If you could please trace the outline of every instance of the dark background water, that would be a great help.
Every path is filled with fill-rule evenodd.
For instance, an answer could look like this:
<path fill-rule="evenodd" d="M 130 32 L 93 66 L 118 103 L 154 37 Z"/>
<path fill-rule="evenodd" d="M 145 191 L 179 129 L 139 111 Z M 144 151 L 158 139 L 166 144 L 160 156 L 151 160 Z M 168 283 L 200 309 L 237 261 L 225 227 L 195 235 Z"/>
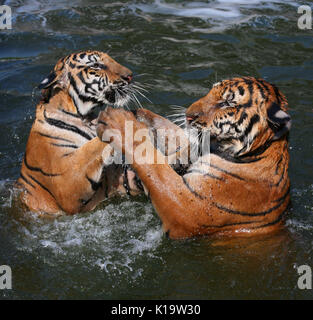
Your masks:
<path fill-rule="evenodd" d="M 313 136 L 312 126 L 313 114 L 313 31 L 297 29 L 297 7 L 306 1 L 217 0 L 199 2 L 191 1 L 91 1 L 13 0 L 4 2 L 13 8 L 13 30 L 0 30 L 0 265 L 11 265 L 13 274 L 13 291 L 0 291 L 0 298 L 52 299 L 56 298 L 149 299 L 221 299 L 225 298 L 278 299 L 313 298 L 313 290 L 298 290 L 297 285 L 297 266 L 307 264 L 313 267 L 313 185 L 312 158 Z M 17 177 L 39 94 L 34 88 L 49 72 L 59 57 L 83 49 L 95 49 L 107 52 L 119 62 L 133 70 L 138 81 L 149 86 L 151 103 L 142 101 L 144 106 L 163 115 L 168 115 L 170 104 L 187 106 L 207 93 L 214 82 L 237 75 L 248 75 L 262 77 L 278 86 L 287 96 L 293 123 L 290 139 L 290 175 L 292 183 L 292 206 L 285 231 L 275 235 L 236 241 L 222 245 L 205 238 L 182 241 L 171 241 L 163 235 L 160 222 L 152 206 L 145 197 L 116 199 L 110 200 L 92 213 L 52 220 L 42 220 L 23 214 L 12 200 L 12 184 Z"/>

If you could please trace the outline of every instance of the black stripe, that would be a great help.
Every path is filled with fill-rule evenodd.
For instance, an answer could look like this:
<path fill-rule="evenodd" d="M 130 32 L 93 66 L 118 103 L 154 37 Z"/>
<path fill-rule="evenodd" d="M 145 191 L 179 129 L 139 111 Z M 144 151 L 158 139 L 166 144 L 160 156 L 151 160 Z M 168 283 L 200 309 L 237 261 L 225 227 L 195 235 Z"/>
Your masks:
<path fill-rule="evenodd" d="M 36 133 L 44 137 L 50 138 L 52 139 L 59 140 L 71 143 L 73 143 L 72 141 L 67 139 L 55 136 L 53 136 L 46 134 L 36 131 Z"/>
<path fill-rule="evenodd" d="M 248 116 L 248 114 L 244 111 L 243 110 L 238 121 L 236 124 L 237 124 L 237 126 L 241 125 L 243 122 Z"/>
<path fill-rule="evenodd" d="M 246 129 L 245 128 L 244 137 L 245 137 L 250 133 L 254 125 L 259 122 L 260 118 L 258 114 L 254 114 L 256 115 L 253 115 Z"/>
<path fill-rule="evenodd" d="M 283 218 L 286 212 L 286 210 L 284 210 L 278 217 L 278 218 L 271 222 L 260 226 L 254 227 L 251 228 L 254 229 L 262 228 L 274 225 L 280 222 Z"/>
<path fill-rule="evenodd" d="M 273 185 L 276 187 L 278 187 L 282 181 L 285 176 L 286 169 L 285 171 L 286 166 L 286 162 L 285 161 L 283 168 L 281 176 L 279 180 L 276 184 Z"/>
<path fill-rule="evenodd" d="M 52 177 L 59 176 L 62 174 L 57 174 L 44 172 L 41 168 L 37 167 L 34 167 L 30 165 L 29 164 L 27 161 L 27 155 L 25 152 L 24 159 L 24 163 L 27 168 L 28 169 L 32 171 L 39 172 L 44 175 L 47 176 Z"/>
<path fill-rule="evenodd" d="M 286 192 L 283 196 L 275 200 L 272 200 L 272 202 L 280 202 L 286 198 L 286 197 L 290 192 L 290 185 Z"/>
<path fill-rule="evenodd" d="M 252 106 L 253 90 L 253 82 L 250 80 L 245 80 L 244 78 L 245 83 L 247 84 L 250 95 L 248 102 L 244 103 L 245 104 L 238 105 L 238 108 L 250 108 Z"/>
<path fill-rule="evenodd" d="M 203 225 L 200 227 L 207 228 L 222 228 L 232 226 L 241 225 L 257 223 L 261 222 L 263 221 L 257 220 L 253 221 L 249 221 L 233 223 L 226 224 L 220 225 Z"/>
<path fill-rule="evenodd" d="M 52 192 L 45 186 L 32 176 L 30 175 L 28 176 L 35 182 L 43 189 L 46 191 L 56 200 L 56 199 Z"/>
<path fill-rule="evenodd" d="M 182 177 L 183 182 L 190 192 L 202 200 L 203 200 L 207 197 L 204 197 L 192 189 L 188 182 L 186 181 L 185 177 Z"/>
<path fill-rule="evenodd" d="M 135 172 L 135 176 L 134 180 L 136 185 L 136 187 L 139 189 L 137 190 L 144 191 L 144 189 L 140 179 L 138 177 L 136 173 Z"/>
<path fill-rule="evenodd" d="M 60 147 L 73 148 L 77 149 L 79 147 L 75 145 L 60 144 L 52 143 L 50 144 L 57 147 Z"/>
<path fill-rule="evenodd" d="M 268 140 L 270 141 L 267 141 L 262 145 L 256 149 L 249 152 L 245 154 L 240 157 L 241 158 L 244 160 L 244 158 L 248 158 L 253 156 L 254 157 L 258 156 L 262 154 L 272 145 L 273 141 L 272 140 Z M 261 157 L 257 159 L 261 159 L 265 157 Z"/>
<path fill-rule="evenodd" d="M 70 77 L 70 83 L 78 96 L 81 101 L 82 99 L 82 102 L 90 102 L 90 101 L 96 104 L 99 104 L 98 100 L 96 98 L 92 97 L 83 96 L 78 89 L 75 81 L 73 77 L 72 76 L 71 74 Z M 84 82 L 83 84 L 85 84 Z"/>
<path fill-rule="evenodd" d="M 198 169 L 192 169 L 189 171 L 187 171 L 186 176 L 187 174 L 196 173 L 204 175 L 202 176 L 204 177 L 208 177 L 222 181 L 224 181 L 224 179 L 223 178 L 212 174 Z"/>
<path fill-rule="evenodd" d="M 279 90 L 273 83 L 272 85 L 273 89 L 275 93 L 276 97 L 278 103 L 281 103 L 282 98 L 280 94 Z"/>
<path fill-rule="evenodd" d="M 253 163 L 261 160 L 267 157 L 265 156 L 251 158 L 250 152 L 246 158 L 245 154 L 239 157 L 233 156 L 233 154 L 230 154 L 225 152 L 221 152 L 218 150 L 214 150 L 214 152 L 210 151 L 213 153 L 223 159 L 229 162 L 233 163 L 242 164 Z M 251 152 L 252 156 L 254 156 L 253 152 Z"/>
<path fill-rule="evenodd" d="M 280 166 L 280 162 L 281 163 L 283 159 L 283 155 L 282 154 L 278 162 L 277 163 L 275 173 L 277 176 L 278 172 Z"/>
<path fill-rule="evenodd" d="M 78 73 L 77 74 L 78 78 L 80 79 L 83 84 L 86 84 L 86 80 L 83 76 L 83 70 L 82 70 Z M 75 84 L 76 86 L 76 83 Z"/>
<path fill-rule="evenodd" d="M 221 177 L 219 177 L 209 173 L 207 173 L 203 176 L 208 177 L 222 181 L 225 181 L 225 179 Z"/>
<path fill-rule="evenodd" d="M 109 125 L 105 122 L 99 119 L 98 122 L 98 124 L 101 124 L 105 126 Z"/>
<path fill-rule="evenodd" d="M 264 99 L 267 101 L 268 100 L 271 93 L 269 88 L 268 86 L 269 84 L 265 81 L 263 79 L 259 79 L 256 81 L 262 85 L 265 90 L 267 94 L 268 95 L 264 95 Z"/>
<path fill-rule="evenodd" d="M 62 155 L 62 157 L 66 157 L 74 153 L 75 152 L 68 152 L 70 153 L 66 153 Z"/>
<path fill-rule="evenodd" d="M 226 91 L 229 87 L 227 85 L 223 90 L 221 94 L 221 97 L 223 97 Z"/>
<path fill-rule="evenodd" d="M 71 73 L 69 71 L 68 76 L 70 78 L 70 82 L 71 84 L 78 96 L 80 95 L 79 91 L 76 85 L 76 83 L 73 78 Z M 79 117 L 82 118 L 83 118 L 83 116 L 80 111 L 77 104 L 76 103 L 75 99 L 73 98 L 72 100 L 76 109 L 76 111 Z"/>
<path fill-rule="evenodd" d="M 217 207 L 219 209 L 231 214 L 235 214 L 245 216 L 264 216 L 272 212 L 280 207 L 285 201 L 285 200 L 289 194 L 289 189 L 281 199 L 278 204 L 271 208 L 265 211 L 253 213 L 250 213 L 242 211 L 233 210 L 229 208 L 223 206 L 219 204 L 213 202 L 213 205 Z"/>
<path fill-rule="evenodd" d="M 263 86 L 257 81 L 256 84 L 260 92 L 263 99 L 267 98 L 266 97 Z"/>
<path fill-rule="evenodd" d="M 81 116 L 80 114 L 75 114 L 70 112 L 63 109 L 61 111 L 66 114 L 76 118 L 79 118 L 80 120 Z M 75 105 L 76 109 L 77 109 L 77 108 Z"/>
<path fill-rule="evenodd" d="M 81 136 L 88 140 L 92 140 L 92 137 L 88 134 L 75 126 L 71 125 L 60 120 L 59 120 L 52 118 L 48 118 L 46 115 L 46 109 L 44 112 L 44 116 L 47 123 L 52 126 L 62 129 L 70 131 L 80 135 Z"/>
<path fill-rule="evenodd" d="M 21 172 L 20 175 L 20 176 L 22 180 L 23 180 L 29 185 L 35 189 L 37 188 L 24 176 Z"/>
<path fill-rule="evenodd" d="M 245 91 L 243 87 L 242 86 L 238 86 L 239 93 L 242 97 L 244 95 Z"/>
<path fill-rule="evenodd" d="M 287 179 L 289 178 L 285 179 L 285 181 L 283 185 L 280 189 L 281 191 L 285 190 L 286 186 L 288 185 L 289 179 Z"/>
<path fill-rule="evenodd" d="M 240 180 L 245 181 L 245 179 L 236 174 L 230 172 L 215 165 L 210 164 L 211 167 L 226 174 L 231 176 Z"/>
<path fill-rule="evenodd" d="M 58 207 L 64 212 L 66 212 L 58 202 L 56 199 L 56 198 L 50 190 L 36 179 L 33 176 L 29 175 L 30 178 L 35 182 L 43 189 L 51 195 L 55 201 Z"/>
<path fill-rule="evenodd" d="M 102 185 L 102 181 L 98 182 L 97 182 L 90 178 L 86 175 L 87 180 L 88 180 L 91 185 L 93 191 L 97 191 Z"/>
<path fill-rule="evenodd" d="M 126 190 L 126 193 L 129 195 L 131 195 L 130 191 L 129 180 L 128 182 L 127 166 L 124 166 L 123 179 L 123 185 Z"/>
<path fill-rule="evenodd" d="M 262 156 L 264 157 L 260 157 L 256 158 L 258 157 L 252 159 L 250 158 L 247 159 L 243 158 L 234 158 L 230 159 L 232 158 L 227 159 L 225 158 L 226 160 L 236 163 L 240 164 L 240 163 L 242 164 L 253 163 L 261 160 L 267 157 Z"/>

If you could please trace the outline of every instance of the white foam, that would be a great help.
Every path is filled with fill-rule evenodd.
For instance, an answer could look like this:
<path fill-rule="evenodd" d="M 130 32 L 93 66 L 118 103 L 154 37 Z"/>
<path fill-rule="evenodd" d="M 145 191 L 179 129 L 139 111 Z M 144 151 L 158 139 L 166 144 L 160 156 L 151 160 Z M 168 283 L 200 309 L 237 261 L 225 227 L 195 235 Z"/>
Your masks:
<path fill-rule="evenodd" d="M 313 226 L 307 223 L 302 223 L 304 222 L 299 221 L 296 219 L 288 219 L 286 222 L 286 226 L 288 226 L 292 231 L 292 229 L 299 230 L 304 230 L 309 231 L 313 230 Z"/>
<path fill-rule="evenodd" d="M 178 4 L 165 2 L 164 0 L 156 0 L 151 4 L 132 4 L 128 6 L 135 12 L 137 8 L 144 13 L 153 14 L 158 14 L 171 15 L 181 17 L 192 17 L 199 18 L 210 21 L 214 26 L 211 31 L 221 31 L 228 28 L 229 24 L 234 25 L 246 22 L 258 15 L 256 14 L 247 14 L 241 9 L 247 9 L 251 8 L 279 10 L 279 4 L 288 4 L 293 6 L 297 6 L 297 2 L 290 0 L 270 0 L 266 1 L 262 0 L 217 0 L 208 2 L 202 2 L 182 1 Z"/>
<path fill-rule="evenodd" d="M 76 7 L 77 6 L 84 6 L 83 1 L 81 0 L 68 1 L 64 0 L 26 0 L 22 2 L 18 0 L 6 0 L 4 4 L 11 6 L 13 9 L 13 19 L 15 16 L 30 15 L 34 15 L 41 20 L 41 24 L 43 28 L 46 28 L 47 17 L 46 19 L 45 14 L 51 11 L 58 10 L 68 10 Z"/>
<path fill-rule="evenodd" d="M 18 13 L 19 14 L 25 13 L 30 14 L 37 14 L 41 15 L 45 13 L 53 10 L 64 9 L 68 9 L 74 6 L 81 5 L 84 3 L 80 0 L 69 1 L 63 0 L 30 0 L 26 0 L 22 2 L 18 0 L 6 0 L 4 4 L 14 7 L 14 12 Z"/>
<path fill-rule="evenodd" d="M 81 214 L 72 217 L 65 216 L 55 220 L 47 220 L 31 215 L 27 228 L 23 224 L 17 223 L 20 236 L 17 241 L 16 247 L 23 251 L 35 253 L 39 251 L 49 265 L 55 265 L 62 257 L 66 260 L 70 259 L 78 263 L 85 264 L 98 267 L 110 277 L 126 274 L 135 280 L 143 272 L 134 266 L 138 258 L 153 259 L 157 258 L 154 253 L 158 247 L 163 237 L 160 221 L 156 216 L 151 203 L 124 200 L 119 204 L 110 204 L 104 208 L 93 213 Z"/>

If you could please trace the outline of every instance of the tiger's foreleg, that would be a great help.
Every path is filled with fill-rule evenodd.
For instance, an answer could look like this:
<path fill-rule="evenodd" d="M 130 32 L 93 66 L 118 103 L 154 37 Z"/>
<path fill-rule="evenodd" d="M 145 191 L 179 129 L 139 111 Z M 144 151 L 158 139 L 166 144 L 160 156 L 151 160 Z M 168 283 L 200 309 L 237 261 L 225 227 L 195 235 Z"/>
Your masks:
<path fill-rule="evenodd" d="M 136 119 L 146 125 L 150 132 L 150 139 L 156 149 L 157 148 L 164 155 L 166 156 L 166 160 L 176 172 L 183 172 L 189 166 L 190 158 L 190 143 L 185 131 L 181 128 L 167 119 L 146 109 L 139 109 L 136 113 Z"/>
<path fill-rule="evenodd" d="M 105 182 L 106 174 L 106 168 L 110 166 L 113 150 L 110 146 L 96 137 L 84 144 L 69 155 L 65 157 L 50 146 L 52 145 L 42 138 L 39 142 L 35 139 L 39 139 L 37 133 L 31 132 L 29 141 L 22 166 L 21 175 L 17 183 L 24 185 L 23 201 L 31 211 L 51 213 L 55 213 L 64 212 L 70 214 L 86 211 L 91 209 L 108 195 L 109 191 Z M 38 157 L 38 145 L 46 153 L 45 157 Z M 112 173 L 118 176 L 117 171 Z"/>
<path fill-rule="evenodd" d="M 113 186 L 107 186 L 108 180 L 106 169 L 109 168 L 112 161 L 113 150 L 111 146 L 101 141 L 96 137 L 79 148 L 72 156 L 69 160 L 70 167 L 66 169 L 63 177 L 59 184 L 67 183 L 70 180 L 70 186 L 65 193 L 54 187 L 54 193 L 57 199 L 59 200 L 63 210 L 68 213 L 73 214 L 79 212 L 85 212 L 93 209 L 98 204 L 108 196 Z M 118 176 L 121 172 L 111 172 L 111 175 L 115 175 Z M 56 186 L 58 183 L 56 180 Z"/>
<path fill-rule="evenodd" d="M 132 166 L 148 192 L 153 205 L 162 221 L 164 231 L 172 238 L 185 238 L 204 234 L 245 235 L 259 234 L 268 230 L 275 230 L 275 224 L 272 229 L 273 217 L 267 214 L 274 212 L 274 223 L 281 215 L 277 200 L 287 204 L 288 199 L 281 197 L 274 201 L 268 201 L 269 189 L 266 183 L 262 184 L 258 181 L 247 184 L 245 179 L 237 178 L 224 169 L 218 170 L 221 160 L 214 159 L 218 162 L 211 165 L 208 161 L 209 159 L 204 156 L 190 166 L 185 174 L 180 175 L 169 165 L 167 157 L 155 147 L 149 138 L 145 142 L 145 151 L 141 158 L 140 153 L 135 156 L 137 148 L 142 149 L 142 141 L 133 140 L 133 147 L 129 148 L 125 142 L 125 139 L 113 141 L 112 146 L 116 149 L 121 150 L 128 161 L 132 161 Z M 100 114 L 100 118 L 103 124 L 101 130 L 105 140 L 108 129 L 120 130 L 122 138 L 125 136 L 125 121 L 132 121 L 134 125 L 134 136 L 141 129 L 147 129 L 146 124 L 138 121 L 133 114 L 124 110 L 114 110 L 109 108 Z M 249 204 L 252 189 L 258 189 L 257 198 L 253 203 Z M 232 199 L 241 199 L 235 208 L 229 207 L 232 203 Z M 225 204 L 225 195 L 229 196 Z"/>
<path fill-rule="evenodd" d="M 205 202 L 199 196 L 192 192 L 184 180 L 168 163 L 168 158 L 162 152 L 155 148 L 151 141 L 147 141 L 148 153 L 152 155 L 153 159 L 149 164 L 141 162 L 128 151 L 122 141 L 115 141 L 113 144 L 114 148 L 121 149 L 127 158 L 132 161 L 132 165 L 143 184 L 147 190 L 153 204 L 163 223 L 163 229 L 173 238 L 182 238 L 201 233 L 203 225 L 207 223 L 207 217 L 205 213 L 206 207 Z M 133 121 L 136 127 L 134 131 L 141 129 L 147 128 L 146 124 L 137 121 L 131 113 L 121 110 L 114 110 L 110 108 L 100 114 L 103 125 L 100 131 L 103 137 L 106 138 L 106 129 L 113 128 L 120 130 L 122 136 L 125 136 L 125 121 Z M 134 149 L 139 146 L 141 142 L 134 141 Z M 162 164 L 158 164 L 156 159 L 161 160 Z"/>

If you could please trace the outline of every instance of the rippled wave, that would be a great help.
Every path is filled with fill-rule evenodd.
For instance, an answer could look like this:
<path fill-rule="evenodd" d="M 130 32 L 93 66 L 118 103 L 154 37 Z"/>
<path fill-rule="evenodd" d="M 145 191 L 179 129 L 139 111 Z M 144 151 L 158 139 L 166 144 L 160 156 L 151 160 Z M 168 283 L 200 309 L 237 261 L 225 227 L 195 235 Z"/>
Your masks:
<path fill-rule="evenodd" d="M 13 30 L 0 33 L 0 263 L 13 266 L 15 288 L 9 293 L 0 293 L 5 298 L 105 298 L 109 299 L 152 298 L 160 299 L 275 298 L 312 298 L 310 293 L 296 290 L 296 266 L 305 263 L 313 265 L 313 240 L 312 129 L 313 111 L 312 107 L 313 41 L 310 31 L 302 31 L 297 28 L 297 7 L 302 1 L 223 0 L 199 1 L 157 0 L 153 1 L 47 0 L 7 0 L 13 11 Z M 22 210 L 14 200 L 13 184 L 18 175 L 35 109 L 40 93 L 35 87 L 48 74 L 59 57 L 83 49 L 94 49 L 106 51 L 118 61 L 132 69 L 138 80 L 149 87 L 148 97 L 153 103 L 142 102 L 145 107 L 164 115 L 169 113 L 169 105 L 181 105 L 185 107 L 207 93 L 212 84 L 222 79 L 237 75 L 259 76 L 275 83 L 288 97 L 293 123 L 290 139 L 290 173 L 292 185 L 292 203 L 285 232 L 263 238 L 216 243 L 207 238 L 173 242 L 163 236 L 161 223 L 147 198 L 115 198 L 105 203 L 93 212 L 72 217 L 61 217 L 55 220 L 41 219 Z"/>

